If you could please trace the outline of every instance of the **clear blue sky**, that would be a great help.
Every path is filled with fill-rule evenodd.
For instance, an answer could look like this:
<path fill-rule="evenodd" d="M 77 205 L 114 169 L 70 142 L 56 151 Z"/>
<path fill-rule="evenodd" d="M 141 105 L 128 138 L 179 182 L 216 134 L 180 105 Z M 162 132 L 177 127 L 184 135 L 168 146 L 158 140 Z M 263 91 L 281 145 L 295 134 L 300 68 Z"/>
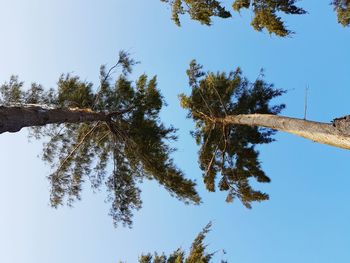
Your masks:
<path fill-rule="evenodd" d="M 318 144 L 290 135 L 278 133 L 276 143 L 260 147 L 262 166 L 273 181 L 269 185 L 257 186 L 270 194 L 270 201 L 254 205 L 252 210 L 247 210 L 239 202 L 225 204 L 225 195 L 218 192 L 209 194 L 204 189 L 197 163 L 197 148 L 189 134 L 192 122 L 184 119 L 186 114 L 179 106 L 177 94 L 188 91 L 185 71 L 190 60 L 194 58 L 208 70 L 234 70 L 238 65 L 250 79 L 255 79 L 262 67 L 266 69 L 266 79 L 279 87 L 290 91 L 280 99 L 288 105 L 283 115 L 303 118 L 305 86 L 309 84 L 308 119 L 328 122 L 334 118 L 350 113 L 348 100 L 350 92 L 350 30 L 339 26 L 329 1 L 302 1 L 302 5 L 309 11 L 309 15 L 287 18 L 288 26 L 298 33 L 291 38 L 282 39 L 263 33 L 254 32 L 249 25 L 250 14 L 245 12 L 231 20 L 215 20 L 213 26 L 209 28 L 183 18 L 183 28 L 176 27 L 170 19 L 170 11 L 158 0 L 118 0 L 82 1 L 12 0 L 0 2 L 0 83 L 8 80 L 11 74 L 17 74 L 28 84 L 34 80 L 52 88 L 61 73 L 71 72 L 96 83 L 100 64 L 112 65 L 120 49 L 128 50 L 142 63 L 136 67 L 135 75 L 145 72 L 150 75 L 158 74 L 158 83 L 169 105 L 163 112 L 164 121 L 179 128 L 178 152 L 174 156 L 177 163 L 189 177 L 197 180 L 204 203 L 201 207 L 186 206 L 173 198 L 153 181 L 142 184 L 143 208 L 134 216 L 134 229 L 114 228 L 108 214 L 109 204 L 104 203 L 105 195 L 103 191 L 93 195 L 87 184 L 84 190 L 83 199 L 72 208 L 51 209 L 48 204 L 49 189 L 46 177 L 50 170 L 39 158 L 42 142 L 28 142 L 25 130 L 15 134 L 1 134 L 0 139 L 0 210 L 0 263 L 60 263 L 64 262 L 115 263 L 121 260 L 133 263 L 142 252 L 164 251 L 168 253 L 178 247 L 188 248 L 194 237 L 207 222 L 212 220 L 214 225 L 206 241 L 211 251 L 225 249 L 227 254 L 218 253 L 216 259 L 226 258 L 233 263 L 285 263 L 306 262 L 311 263 L 350 262 L 350 168 L 349 164 L 350 152 Z"/>

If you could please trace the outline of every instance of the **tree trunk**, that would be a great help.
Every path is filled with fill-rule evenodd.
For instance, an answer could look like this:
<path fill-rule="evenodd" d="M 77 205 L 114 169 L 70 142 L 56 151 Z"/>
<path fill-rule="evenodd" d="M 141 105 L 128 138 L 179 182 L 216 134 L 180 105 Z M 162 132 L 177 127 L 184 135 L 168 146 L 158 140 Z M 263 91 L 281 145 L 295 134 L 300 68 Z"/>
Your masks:
<path fill-rule="evenodd" d="M 260 126 L 286 132 L 297 135 L 316 142 L 333 146 L 345 149 L 350 149 L 350 117 L 348 116 L 336 119 L 331 123 L 324 123 L 300 119 L 281 116 L 265 114 L 244 114 L 240 115 L 233 115 L 222 118 L 217 118 L 213 119 L 215 122 L 222 123 L 229 125 L 237 125 Z"/>
<path fill-rule="evenodd" d="M 0 134 L 6 132 L 18 132 L 21 128 L 25 127 L 38 126 L 43 126 L 48 124 L 61 123 L 80 123 L 85 122 L 106 121 L 109 119 L 108 115 L 104 113 L 94 112 L 82 109 L 48 109 L 38 106 L 9 106 L 11 107 L 0 106 Z"/>

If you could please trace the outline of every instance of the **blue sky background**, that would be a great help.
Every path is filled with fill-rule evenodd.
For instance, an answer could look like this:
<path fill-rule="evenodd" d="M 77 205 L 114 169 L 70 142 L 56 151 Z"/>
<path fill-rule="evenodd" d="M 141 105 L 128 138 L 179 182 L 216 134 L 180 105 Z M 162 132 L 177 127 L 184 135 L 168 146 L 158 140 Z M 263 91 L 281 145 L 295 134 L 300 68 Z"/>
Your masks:
<path fill-rule="evenodd" d="M 0 2 L 0 83 L 7 81 L 11 74 L 18 74 L 27 84 L 36 81 L 53 88 L 61 73 L 71 72 L 97 84 L 100 64 L 113 65 L 120 49 L 128 50 L 142 63 L 135 68 L 135 76 L 142 73 L 158 76 L 158 83 L 169 105 L 162 113 L 165 122 L 179 128 L 179 140 L 175 145 L 179 150 L 173 157 L 189 178 L 196 179 L 204 202 L 200 207 L 186 206 L 173 198 L 154 182 L 145 182 L 142 186 L 143 208 L 135 214 L 133 228 L 114 228 L 108 214 L 109 204 L 104 203 L 105 195 L 104 190 L 93 195 L 87 184 L 84 190 L 82 201 L 75 204 L 74 208 L 51 209 L 48 204 L 49 189 L 46 177 L 50 171 L 39 158 L 42 142 L 28 142 L 26 129 L 14 134 L 1 134 L 0 139 L 0 212 L 0 262 L 12 263 L 81 262 L 85 263 L 126 261 L 135 263 L 142 252 L 164 251 L 168 253 L 178 247 L 188 248 L 199 230 L 211 220 L 215 223 L 206 240 L 210 251 L 225 249 L 227 254 L 217 253 L 215 261 L 225 258 L 234 263 L 350 262 L 350 224 L 350 171 L 348 151 L 317 144 L 291 135 L 278 133 L 276 142 L 259 148 L 263 167 L 272 180 L 270 184 L 256 186 L 270 194 L 271 201 L 255 204 L 252 210 L 247 210 L 238 202 L 226 204 L 222 193 L 207 193 L 203 186 L 196 153 L 198 149 L 189 134 L 193 124 L 185 118 L 186 113 L 179 106 L 177 94 L 189 91 L 185 72 L 191 59 L 196 58 L 208 71 L 233 70 L 239 65 L 247 77 L 254 80 L 262 67 L 266 70 L 266 79 L 289 92 L 279 99 L 288 105 L 283 115 L 303 118 L 305 86 L 309 84 L 308 119 L 326 122 L 349 113 L 350 65 L 350 29 L 339 26 L 329 1 L 301 1 L 301 5 L 309 11 L 309 15 L 285 18 L 291 29 L 297 32 L 292 38 L 282 39 L 263 33 L 256 33 L 249 25 L 251 13 L 245 12 L 229 20 L 214 20 L 213 27 L 205 27 L 183 17 L 182 28 L 176 27 L 170 19 L 170 11 L 158 0 L 113 0 L 88 1 L 4 0 Z"/>

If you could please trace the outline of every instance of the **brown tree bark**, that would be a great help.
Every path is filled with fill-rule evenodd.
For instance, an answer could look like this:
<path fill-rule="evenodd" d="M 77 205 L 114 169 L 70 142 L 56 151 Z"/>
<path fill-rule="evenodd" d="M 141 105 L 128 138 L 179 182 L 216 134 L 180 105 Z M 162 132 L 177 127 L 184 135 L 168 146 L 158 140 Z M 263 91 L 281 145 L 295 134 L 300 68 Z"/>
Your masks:
<path fill-rule="evenodd" d="M 81 109 L 48 109 L 38 106 L 9 106 L 11 107 L 0 106 L 0 134 L 6 132 L 17 132 L 24 127 L 43 126 L 48 124 L 69 123 L 81 123 L 86 122 L 107 121 L 110 119 L 109 115 L 105 113 L 96 112 L 92 112 L 87 110 Z"/>
<path fill-rule="evenodd" d="M 350 149 L 350 117 L 348 116 L 336 119 L 331 123 L 324 123 L 300 119 L 281 116 L 265 114 L 243 114 L 241 115 L 233 115 L 222 118 L 211 118 L 212 121 L 229 125 L 236 125 L 259 126 L 294 134 L 316 142 L 333 146 L 345 149 Z"/>

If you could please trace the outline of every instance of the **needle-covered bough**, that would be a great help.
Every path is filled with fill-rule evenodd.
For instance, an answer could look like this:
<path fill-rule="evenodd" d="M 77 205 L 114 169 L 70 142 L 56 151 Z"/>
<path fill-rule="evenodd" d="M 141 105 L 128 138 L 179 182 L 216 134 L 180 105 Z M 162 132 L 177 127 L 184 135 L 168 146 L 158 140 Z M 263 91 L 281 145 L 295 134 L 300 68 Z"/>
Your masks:
<path fill-rule="evenodd" d="M 208 0 L 161 0 L 159 1 L 164 2 L 171 8 L 172 20 L 179 26 L 181 25 L 179 16 L 188 14 L 190 18 L 208 26 L 212 24 L 212 20 L 216 17 L 226 19 L 231 17 L 232 15 L 231 11 L 239 13 L 246 11 L 250 12 L 252 17 L 251 26 L 257 31 L 261 31 L 266 30 L 269 34 L 274 34 L 280 37 L 284 37 L 289 36 L 295 32 L 289 30 L 284 20 L 285 15 L 302 15 L 308 12 L 296 4 L 303 1 L 293 0 L 232 0 L 228 1 Z M 342 26 L 350 26 L 350 0 L 332 0 L 331 4 L 337 15 L 338 21 Z"/>
<path fill-rule="evenodd" d="M 65 203 L 71 204 L 80 197 L 84 180 L 89 180 L 93 189 L 99 189 L 104 183 L 109 191 L 108 199 L 111 203 L 110 213 L 115 224 L 120 223 L 131 226 L 133 211 L 141 208 L 140 190 L 137 183 L 145 178 L 157 180 L 170 194 L 187 203 L 199 203 L 200 199 L 195 189 L 195 183 L 185 178 L 183 174 L 174 164 L 170 156 L 173 149 L 166 142 L 176 139 L 174 128 L 164 126 L 160 120 L 159 113 L 164 104 L 163 97 L 157 88 L 156 77 L 150 78 L 142 74 L 134 83 L 127 77 L 135 63 L 126 52 L 120 52 L 118 63 L 106 73 L 105 67 L 101 67 L 100 75 L 101 79 L 99 88 L 94 93 L 92 84 L 81 80 L 76 76 L 62 75 L 57 84 L 57 89 L 44 90 L 41 85 L 33 84 L 24 92 L 23 85 L 16 76 L 0 87 L 0 132 L 16 132 L 25 127 L 30 127 L 32 137 L 48 139 L 43 148 L 43 159 L 52 165 L 53 171 L 48 177 L 51 187 L 51 206 L 56 207 Z M 122 72 L 113 84 L 111 80 L 111 74 L 115 68 L 121 66 Z"/>
<path fill-rule="evenodd" d="M 255 179 L 259 182 L 270 182 L 269 178 L 262 169 L 259 159 L 259 153 L 256 149 L 256 145 L 269 143 L 273 141 L 272 135 L 278 130 L 294 134 L 319 143 L 330 145 L 345 149 L 350 149 L 350 116 L 334 119 L 332 123 L 323 123 L 281 116 L 277 116 L 285 106 L 284 104 L 273 105 L 271 101 L 285 92 L 280 89 L 275 89 L 272 85 L 267 83 L 260 77 L 252 83 L 242 76 L 242 72 L 239 68 L 235 71 L 228 74 L 222 73 L 202 72 L 202 66 L 192 61 L 188 70 L 189 82 L 192 90 L 190 95 L 180 95 L 182 107 L 188 110 L 188 117 L 193 119 L 196 125 L 193 135 L 200 147 L 199 154 L 199 161 L 203 174 L 205 185 L 209 191 L 215 191 L 217 186 L 222 191 L 228 191 L 227 201 L 231 202 L 234 198 L 240 199 L 246 207 L 251 207 L 251 201 L 260 201 L 268 199 L 268 195 L 252 188 L 250 184 L 250 179 Z M 216 184 L 216 175 L 222 175 Z"/>

